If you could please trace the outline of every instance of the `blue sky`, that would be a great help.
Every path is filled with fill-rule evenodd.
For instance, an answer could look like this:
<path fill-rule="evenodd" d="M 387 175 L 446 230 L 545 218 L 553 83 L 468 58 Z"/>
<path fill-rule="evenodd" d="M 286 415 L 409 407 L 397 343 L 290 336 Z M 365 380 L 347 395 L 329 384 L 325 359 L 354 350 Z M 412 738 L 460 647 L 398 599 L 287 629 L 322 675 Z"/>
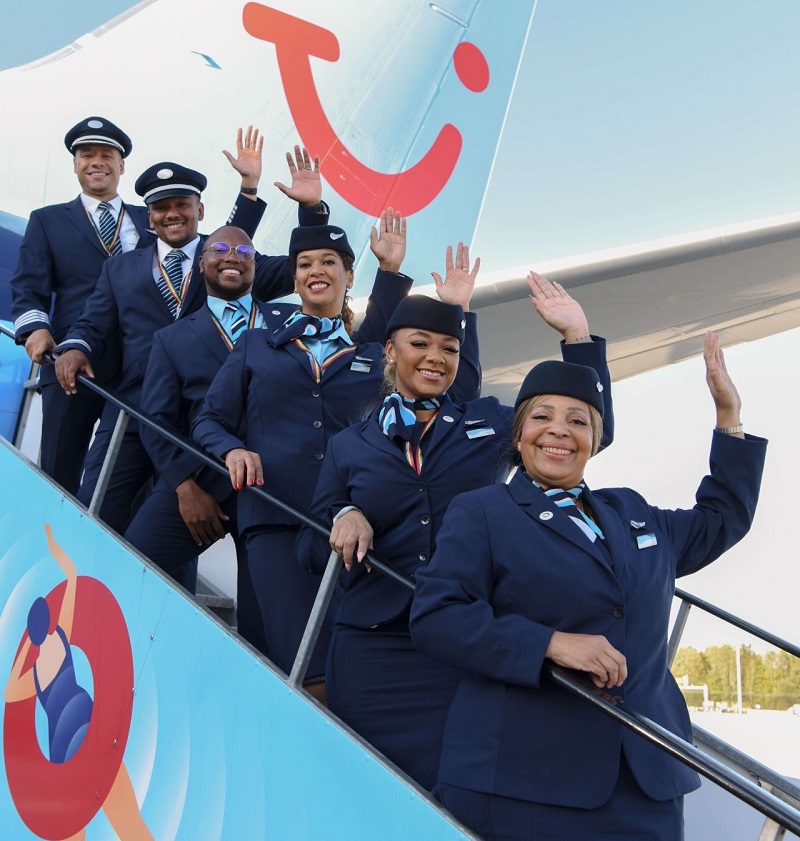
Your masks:
<path fill-rule="evenodd" d="M 534 268 L 542 261 L 797 211 L 798 207 L 800 112 L 800 4 L 793 0 L 767 0 L 758 4 L 733 4 L 726 0 L 675 0 L 669 3 L 574 0 L 540 0 L 473 248 L 489 272 L 524 265 Z M 799 583 L 791 525 L 769 510 L 800 471 L 800 457 L 794 432 L 799 411 L 794 363 L 800 356 L 800 330 L 731 349 L 728 360 L 744 398 L 747 428 L 771 439 L 771 450 L 756 527 L 743 546 L 684 586 L 792 639 L 800 637 L 796 606 Z M 587 473 L 591 484 L 631 484 L 663 506 L 689 505 L 701 472 L 713 416 L 698 359 L 619 383 L 615 389 L 618 441 Z M 12 66 L 47 54 L 133 5 L 122 0 L 86 1 L 68 5 L 52 1 L 15 4 L 5 11 L 0 40 L 0 66 Z M 690 624 L 688 641 L 701 646 L 731 637 L 708 623 Z"/>

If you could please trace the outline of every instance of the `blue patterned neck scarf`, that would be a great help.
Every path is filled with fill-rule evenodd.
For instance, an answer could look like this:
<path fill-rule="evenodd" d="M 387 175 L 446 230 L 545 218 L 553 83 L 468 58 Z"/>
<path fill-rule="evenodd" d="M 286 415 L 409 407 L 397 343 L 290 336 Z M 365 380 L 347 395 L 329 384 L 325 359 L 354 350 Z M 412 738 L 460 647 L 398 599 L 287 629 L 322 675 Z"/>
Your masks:
<path fill-rule="evenodd" d="M 543 491 L 557 507 L 562 508 L 570 518 L 593 543 L 599 538 L 605 540 L 604 534 L 598 525 L 582 510 L 576 504 L 575 500 L 580 498 L 585 486 L 582 484 L 576 487 L 567 489 L 555 488 Z M 534 480 L 533 485 L 540 487 Z"/>
<path fill-rule="evenodd" d="M 382 431 L 389 439 L 398 443 L 411 441 L 414 433 L 417 410 L 438 410 L 440 403 L 440 399 L 412 400 L 394 392 L 385 398 L 379 412 L 378 420 Z"/>
<path fill-rule="evenodd" d="M 342 326 L 342 319 L 339 315 L 333 319 L 325 317 L 320 318 L 297 311 L 290 316 L 281 328 L 274 331 L 268 339 L 269 343 L 275 347 L 279 347 L 302 337 L 314 337 L 322 341 Z"/>

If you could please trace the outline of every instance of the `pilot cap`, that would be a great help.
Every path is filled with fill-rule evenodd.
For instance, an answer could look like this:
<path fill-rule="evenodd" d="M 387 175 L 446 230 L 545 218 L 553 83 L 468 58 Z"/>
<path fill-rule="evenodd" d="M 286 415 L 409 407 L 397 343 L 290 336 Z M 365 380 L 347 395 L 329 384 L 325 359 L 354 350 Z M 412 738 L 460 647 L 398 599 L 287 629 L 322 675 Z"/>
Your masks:
<path fill-rule="evenodd" d="M 425 295 L 407 295 L 395 309 L 387 326 L 386 336 L 388 340 L 394 331 L 401 328 L 416 328 L 452 336 L 463 342 L 465 337 L 465 316 L 462 306 L 455 304 L 448 304 Z"/>
<path fill-rule="evenodd" d="M 93 144 L 111 146 L 119 151 L 124 159 L 132 151 L 132 142 L 128 135 L 107 119 L 93 115 L 83 120 L 71 128 L 66 134 L 64 140 L 66 147 L 73 155 L 77 146 Z"/>
<path fill-rule="evenodd" d="M 514 405 L 515 411 L 527 400 L 532 397 L 545 394 L 561 395 L 576 398 L 595 408 L 602 417 L 604 408 L 602 396 L 603 386 L 596 371 L 591 367 L 560 361 L 544 361 L 533 367 L 525 377 Z"/>
<path fill-rule="evenodd" d="M 207 178 L 198 172 L 173 162 L 161 162 L 151 166 L 138 177 L 135 183 L 135 191 L 148 204 L 170 197 L 200 196 L 207 185 Z"/>
<path fill-rule="evenodd" d="M 300 252 L 321 249 L 330 249 L 347 254 L 354 260 L 355 256 L 344 230 L 336 226 L 326 225 L 322 226 L 297 227 L 292 231 L 289 248 L 289 255 L 295 258 Z"/>

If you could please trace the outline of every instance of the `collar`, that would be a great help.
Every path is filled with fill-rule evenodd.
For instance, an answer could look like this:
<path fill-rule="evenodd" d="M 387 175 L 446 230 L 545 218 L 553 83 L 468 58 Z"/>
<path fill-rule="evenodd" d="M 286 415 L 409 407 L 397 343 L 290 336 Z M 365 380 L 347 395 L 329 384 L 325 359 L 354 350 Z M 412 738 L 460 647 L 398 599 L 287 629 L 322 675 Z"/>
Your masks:
<path fill-rule="evenodd" d="M 97 212 L 101 200 L 81 193 L 79 197 L 84 208 L 88 212 L 94 216 Z M 108 201 L 114 211 L 114 215 L 118 217 L 122 206 L 122 200 L 118 193 L 114 198 Z"/>
<path fill-rule="evenodd" d="M 222 323 L 223 317 L 227 304 L 232 303 L 236 303 L 249 314 L 253 305 L 252 293 L 247 293 L 234 301 L 225 300 L 209 295 L 207 297 L 207 303 L 209 308 L 218 320 Z"/>
<path fill-rule="evenodd" d="M 192 241 L 185 245 L 181 246 L 179 250 L 182 250 L 190 262 L 194 260 L 195 253 L 200 242 L 200 236 L 198 235 Z M 157 249 L 157 255 L 158 259 L 162 264 L 166 257 L 175 247 L 166 243 L 159 239 L 156 240 Z"/>

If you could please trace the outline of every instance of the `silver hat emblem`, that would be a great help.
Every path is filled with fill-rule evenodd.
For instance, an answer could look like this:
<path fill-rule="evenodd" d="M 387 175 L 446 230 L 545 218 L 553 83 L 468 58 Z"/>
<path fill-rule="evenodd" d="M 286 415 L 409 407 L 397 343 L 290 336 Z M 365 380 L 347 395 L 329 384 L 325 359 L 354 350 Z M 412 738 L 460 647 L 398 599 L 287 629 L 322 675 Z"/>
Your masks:
<path fill-rule="evenodd" d="M 168 168 L 162 168 L 156 173 L 157 179 L 165 180 L 171 178 L 174 174 L 172 170 Z"/>
<path fill-rule="evenodd" d="M 94 129 L 99 129 L 103 127 L 104 123 L 99 120 L 91 120 L 87 122 L 87 127 Z"/>

